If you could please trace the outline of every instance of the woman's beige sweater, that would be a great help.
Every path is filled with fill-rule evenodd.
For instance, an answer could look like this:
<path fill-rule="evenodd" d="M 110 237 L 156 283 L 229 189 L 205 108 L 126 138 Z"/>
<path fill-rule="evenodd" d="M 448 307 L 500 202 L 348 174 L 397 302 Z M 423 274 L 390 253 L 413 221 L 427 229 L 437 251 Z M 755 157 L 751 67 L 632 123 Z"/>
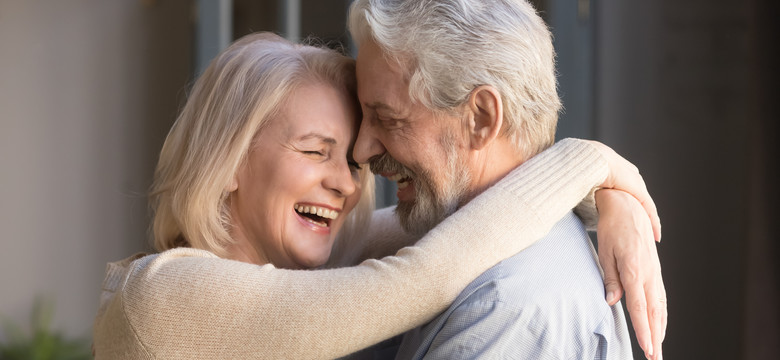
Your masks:
<path fill-rule="evenodd" d="M 468 283 L 501 260 L 515 254 L 546 234 L 553 225 L 605 179 L 609 167 L 595 148 L 583 141 L 567 139 L 531 159 L 460 209 L 412 246 L 401 249 L 394 256 L 367 260 L 356 266 L 323 270 L 288 270 L 222 259 L 207 251 L 181 248 L 109 264 L 94 327 L 94 347 L 97 359 L 328 359 L 348 354 L 423 324 L 445 309 Z M 385 210 L 372 222 L 378 235 L 397 226 L 393 217 Z"/>

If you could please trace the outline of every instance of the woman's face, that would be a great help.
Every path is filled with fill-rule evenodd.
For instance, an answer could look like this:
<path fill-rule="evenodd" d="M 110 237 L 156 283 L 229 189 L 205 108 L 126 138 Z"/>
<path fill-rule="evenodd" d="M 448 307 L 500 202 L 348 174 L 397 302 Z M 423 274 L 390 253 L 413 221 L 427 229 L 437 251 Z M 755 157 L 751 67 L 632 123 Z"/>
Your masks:
<path fill-rule="evenodd" d="M 283 268 L 310 268 L 323 265 L 329 257 L 335 237 L 347 215 L 360 199 L 360 181 L 351 152 L 356 135 L 357 109 L 348 94 L 326 85 L 313 84 L 303 86 L 295 91 L 278 116 L 270 120 L 256 136 L 245 161 L 236 175 L 237 188 L 230 196 L 232 235 L 238 242 L 236 248 L 242 253 L 237 257 L 257 263 L 270 263 Z"/>

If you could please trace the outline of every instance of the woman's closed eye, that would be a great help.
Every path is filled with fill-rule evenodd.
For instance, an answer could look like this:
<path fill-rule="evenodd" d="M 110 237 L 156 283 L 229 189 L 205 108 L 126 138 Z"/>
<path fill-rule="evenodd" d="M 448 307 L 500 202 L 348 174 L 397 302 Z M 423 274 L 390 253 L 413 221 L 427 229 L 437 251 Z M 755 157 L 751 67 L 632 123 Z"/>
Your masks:
<path fill-rule="evenodd" d="M 360 165 L 357 162 L 353 160 L 349 160 L 348 163 L 349 166 L 354 170 L 360 170 L 362 169 Z"/>

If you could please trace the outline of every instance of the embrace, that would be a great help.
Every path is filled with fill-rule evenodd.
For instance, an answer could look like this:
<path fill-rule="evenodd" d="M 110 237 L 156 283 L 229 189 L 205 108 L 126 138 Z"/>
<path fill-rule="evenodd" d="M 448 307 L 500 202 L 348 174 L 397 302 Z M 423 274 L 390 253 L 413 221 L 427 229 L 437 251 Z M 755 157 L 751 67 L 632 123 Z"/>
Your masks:
<path fill-rule="evenodd" d="M 233 358 L 305 359 L 358 358 L 438 359 L 511 358 L 544 359 L 628 359 L 632 357 L 626 319 L 619 302 L 624 292 L 638 342 L 647 357 L 659 360 L 666 324 L 666 299 L 655 243 L 660 237 L 660 219 L 637 169 L 602 143 L 573 139 L 553 143 L 561 104 L 557 93 L 552 39 L 546 25 L 526 0 L 355 0 L 350 8 L 349 31 L 360 47 L 356 61 L 323 47 L 294 44 L 268 32 L 244 36 L 221 53 L 198 79 L 162 148 L 151 193 L 155 254 L 138 254 L 108 266 L 94 328 L 94 352 L 97 359 L 210 359 Z M 398 183 L 398 206 L 375 210 L 373 172 Z M 598 255 L 594 252 L 586 228 L 598 228 Z"/>

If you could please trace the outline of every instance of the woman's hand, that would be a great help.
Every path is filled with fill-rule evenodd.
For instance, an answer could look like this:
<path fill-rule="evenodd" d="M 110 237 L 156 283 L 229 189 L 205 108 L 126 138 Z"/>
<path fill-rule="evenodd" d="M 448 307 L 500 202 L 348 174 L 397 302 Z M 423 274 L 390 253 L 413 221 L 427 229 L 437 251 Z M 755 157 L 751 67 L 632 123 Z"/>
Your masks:
<path fill-rule="evenodd" d="M 645 210 L 650 219 L 655 240 L 660 243 L 661 237 L 661 228 L 660 219 L 655 205 L 649 194 L 643 179 L 639 172 L 638 168 L 622 157 L 609 147 L 597 141 L 587 141 L 591 144 L 596 147 L 609 164 L 609 173 L 607 179 L 601 184 L 601 188 L 622 190 L 630 194 L 637 199 Z"/>
<path fill-rule="evenodd" d="M 660 263 L 654 241 L 654 232 L 650 219 L 647 215 L 648 207 L 642 206 L 653 202 L 649 200 L 642 204 L 631 195 L 623 191 L 602 189 L 596 192 L 596 202 L 599 213 L 598 232 L 598 257 L 605 274 L 605 286 L 607 293 L 607 301 L 611 306 L 620 300 L 624 287 L 626 294 L 626 305 L 631 317 L 638 342 L 648 358 L 662 359 L 661 344 L 664 338 L 667 321 L 666 294 L 661 275 Z"/>

